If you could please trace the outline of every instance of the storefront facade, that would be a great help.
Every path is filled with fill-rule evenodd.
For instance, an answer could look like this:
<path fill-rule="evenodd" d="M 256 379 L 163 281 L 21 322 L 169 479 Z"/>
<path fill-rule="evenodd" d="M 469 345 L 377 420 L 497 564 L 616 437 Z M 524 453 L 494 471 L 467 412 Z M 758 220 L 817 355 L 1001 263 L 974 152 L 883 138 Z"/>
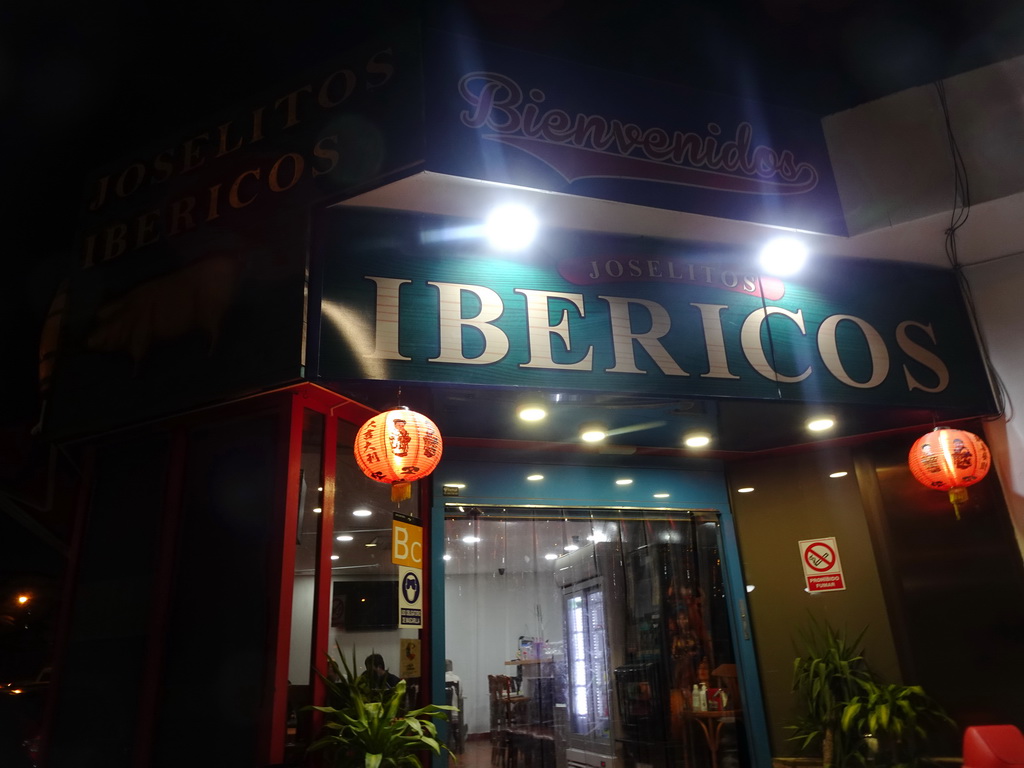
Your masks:
<path fill-rule="evenodd" d="M 820 123 L 806 116 L 569 67 L 468 41 L 400 32 L 198 126 L 194 132 L 99 174 L 88 201 L 79 270 L 62 291 L 44 429 L 88 457 L 46 748 L 49 765 L 177 765 L 198 757 L 181 732 L 205 732 L 210 765 L 297 764 L 320 721 L 301 706 L 322 701 L 325 654 L 382 652 L 425 701 L 446 700 L 446 658 L 460 686 L 462 735 L 486 734 L 486 677 L 509 672 L 537 699 L 530 716 L 551 730 L 553 766 L 767 764 L 784 753 L 791 642 L 807 611 L 856 630 L 870 624 L 869 650 L 892 677 L 920 677 L 964 719 L 1001 722 L 1020 713 L 1013 696 L 978 698 L 967 685 L 941 685 L 935 660 L 918 656 L 941 616 L 914 624 L 924 601 L 914 575 L 931 585 L 945 543 L 962 535 L 949 520 L 931 522 L 945 500 L 915 483 L 895 459 L 934 419 L 984 430 L 977 420 L 997 410 L 957 277 L 945 270 L 861 259 L 829 259 L 790 279 L 765 276 L 752 256 L 762 226 L 806 230 L 842 238 L 847 230 Z M 356 430 L 378 412 L 403 405 L 432 418 L 445 438 L 442 464 L 401 503 L 358 470 L 353 455 Z M 461 202 L 525 195 L 538 193 L 539 239 L 521 254 L 494 253 Z M 999 577 L 1022 589 L 1008 506 L 995 475 L 971 492 L 985 525 L 971 528 L 979 549 L 1008 565 Z M 813 596 L 802 578 L 799 547 L 819 539 L 841 547 L 844 587 Z M 781 432 L 779 417 L 821 411 L 860 422 L 823 447 Z M 407 536 L 419 537 L 422 587 L 406 622 L 398 586 Z M 700 682 L 733 698 L 696 716 L 690 696 Z M 542 427 L 516 421 L 515 411 L 527 398 L 545 403 L 551 416 Z M 601 421 L 611 438 L 597 449 L 578 444 L 582 422 Z M 680 438 L 698 430 L 722 441 L 707 454 L 683 448 Z M 660 721 L 638 715 L 641 700 L 664 710 Z M 377 611 L 358 611 L 389 591 L 395 599 Z M 104 706 L 80 711 L 99 688 Z M 604 654 L 573 656 L 574 642 Z M 608 621 L 584 611 L 601 603 Z"/>

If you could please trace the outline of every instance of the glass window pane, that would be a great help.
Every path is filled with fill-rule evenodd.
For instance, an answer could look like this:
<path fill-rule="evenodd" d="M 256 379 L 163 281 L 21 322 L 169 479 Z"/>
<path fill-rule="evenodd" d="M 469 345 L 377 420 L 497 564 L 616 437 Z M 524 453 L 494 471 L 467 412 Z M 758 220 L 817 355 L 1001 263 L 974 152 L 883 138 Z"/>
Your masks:
<path fill-rule="evenodd" d="M 322 512 L 322 457 L 324 416 L 306 409 L 303 418 L 303 444 L 301 458 L 295 564 L 292 604 L 292 622 L 290 643 L 288 681 L 289 687 L 285 745 L 288 759 L 298 758 L 310 743 L 309 716 L 302 713 L 302 708 L 311 704 L 312 662 L 311 657 L 318 519 Z"/>
<path fill-rule="evenodd" d="M 380 654 L 387 674 L 376 676 L 382 684 L 392 685 L 396 677 L 406 680 L 412 702 L 418 694 L 420 655 L 410 658 L 408 641 L 419 643 L 419 629 L 399 627 L 399 601 L 398 568 L 392 561 L 392 528 L 396 513 L 411 522 L 418 519 L 418 483 L 412 483 L 410 499 L 398 503 L 391 501 L 391 486 L 367 478 L 358 467 L 353 454 L 353 443 L 357 427 L 339 424 L 331 579 L 331 611 L 329 651 L 336 659 L 339 655 L 360 673 L 366 670 L 366 662 L 373 655 Z"/>

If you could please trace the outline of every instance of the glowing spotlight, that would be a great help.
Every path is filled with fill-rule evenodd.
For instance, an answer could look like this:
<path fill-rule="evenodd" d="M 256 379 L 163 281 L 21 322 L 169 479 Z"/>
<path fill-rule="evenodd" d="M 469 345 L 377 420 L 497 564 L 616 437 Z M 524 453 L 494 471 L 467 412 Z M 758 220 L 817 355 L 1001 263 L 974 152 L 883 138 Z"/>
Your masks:
<path fill-rule="evenodd" d="M 524 421 L 531 422 L 541 421 L 546 417 L 547 413 L 546 409 L 540 405 L 535 403 L 530 403 L 519 407 L 517 413 L 519 418 Z"/>
<path fill-rule="evenodd" d="M 554 560 L 558 558 L 558 555 L 555 553 L 548 553 L 544 556 L 546 560 Z"/>
<path fill-rule="evenodd" d="M 843 471 L 838 471 L 830 474 L 829 477 L 832 478 L 839 478 L 847 476 L 849 472 Z"/>
<path fill-rule="evenodd" d="M 787 276 L 795 274 L 800 271 L 806 261 L 808 253 L 806 245 L 797 239 L 790 237 L 781 237 L 768 242 L 762 249 L 760 253 L 760 261 L 762 269 L 769 274 L 777 276 Z"/>
<path fill-rule="evenodd" d="M 825 417 L 821 417 L 808 421 L 806 425 L 807 429 L 811 431 L 817 432 L 829 430 L 835 425 L 835 421 L 831 418 Z"/>
<path fill-rule="evenodd" d="M 756 490 L 752 487 L 743 487 L 737 489 L 738 494 L 739 493 L 750 493 Z"/>
<path fill-rule="evenodd" d="M 606 429 L 600 425 L 590 424 L 583 427 L 580 434 L 580 439 L 584 442 L 592 443 L 601 441 L 605 439 L 607 435 Z"/>
<path fill-rule="evenodd" d="M 523 205 L 509 204 L 495 208 L 487 218 L 485 224 L 485 230 L 489 242 L 494 249 L 507 252 L 523 250 L 532 243 L 536 235 L 538 227 L 538 222 L 534 214 Z"/>
<path fill-rule="evenodd" d="M 711 437 L 706 433 L 693 433 L 685 437 L 684 443 L 687 447 L 694 448 L 706 447 L 711 441 Z"/>

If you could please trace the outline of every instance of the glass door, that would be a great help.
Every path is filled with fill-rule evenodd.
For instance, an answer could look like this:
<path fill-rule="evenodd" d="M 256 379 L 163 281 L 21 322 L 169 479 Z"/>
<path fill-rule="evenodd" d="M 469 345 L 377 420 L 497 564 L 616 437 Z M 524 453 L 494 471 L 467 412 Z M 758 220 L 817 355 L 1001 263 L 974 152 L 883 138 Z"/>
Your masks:
<path fill-rule="evenodd" d="M 523 760 L 536 768 L 663 768 L 684 764 L 695 768 L 750 764 L 742 723 L 743 711 L 721 562 L 720 525 L 716 514 L 615 509 L 451 507 L 446 512 L 445 570 L 446 654 L 463 693 L 462 719 L 467 737 L 465 753 L 459 756 L 460 768 L 478 768 Z M 511 683 L 509 696 L 496 697 L 488 682 L 507 677 Z M 502 717 L 508 707 L 516 707 L 517 717 Z"/>

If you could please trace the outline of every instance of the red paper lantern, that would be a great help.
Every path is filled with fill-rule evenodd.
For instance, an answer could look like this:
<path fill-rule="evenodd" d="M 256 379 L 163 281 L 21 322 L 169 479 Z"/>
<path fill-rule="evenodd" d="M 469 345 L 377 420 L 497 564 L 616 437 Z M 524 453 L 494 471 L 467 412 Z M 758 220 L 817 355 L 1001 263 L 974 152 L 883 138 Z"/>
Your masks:
<path fill-rule="evenodd" d="M 365 422 L 358 432 L 354 444 L 354 455 L 358 465 L 366 476 L 376 481 L 392 485 L 391 501 L 401 501 L 410 498 L 410 483 L 427 476 L 435 469 L 442 455 L 442 443 L 441 436 L 435 424 L 425 416 L 416 412 L 403 408 L 381 413 Z"/>
<path fill-rule="evenodd" d="M 910 470 L 915 478 L 924 485 L 935 490 L 948 491 L 950 500 L 959 520 L 959 505 L 968 499 L 966 488 L 982 480 L 987 474 L 992 464 L 989 449 L 981 438 L 968 431 L 938 427 L 931 432 L 919 438 L 910 449 L 908 460 Z"/>

